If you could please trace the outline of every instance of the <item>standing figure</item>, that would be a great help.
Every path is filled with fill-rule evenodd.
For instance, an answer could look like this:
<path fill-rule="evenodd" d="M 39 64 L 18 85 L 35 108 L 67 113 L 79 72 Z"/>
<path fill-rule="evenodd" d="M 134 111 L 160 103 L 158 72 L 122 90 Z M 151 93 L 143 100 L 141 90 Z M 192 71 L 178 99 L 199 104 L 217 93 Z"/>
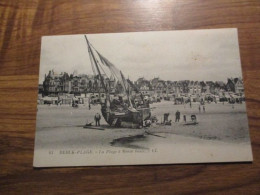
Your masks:
<path fill-rule="evenodd" d="M 100 122 L 101 116 L 99 113 L 96 113 L 94 118 L 96 123 L 96 126 L 100 126 Z"/>
<path fill-rule="evenodd" d="M 180 118 L 180 112 L 177 110 L 175 114 L 175 122 L 179 122 Z"/>
<path fill-rule="evenodd" d="M 203 112 L 205 112 L 205 105 L 203 105 Z"/>
<path fill-rule="evenodd" d="M 169 113 L 164 113 L 164 119 L 163 123 L 168 122 Z"/>
<path fill-rule="evenodd" d="M 191 115 L 191 118 L 192 122 L 197 122 L 197 120 L 196 115 Z"/>
<path fill-rule="evenodd" d="M 199 112 L 201 112 L 201 106 L 199 104 Z"/>
<path fill-rule="evenodd" d="M 186 124 L 186 115 L 183 115 L 183 119 Z"/>

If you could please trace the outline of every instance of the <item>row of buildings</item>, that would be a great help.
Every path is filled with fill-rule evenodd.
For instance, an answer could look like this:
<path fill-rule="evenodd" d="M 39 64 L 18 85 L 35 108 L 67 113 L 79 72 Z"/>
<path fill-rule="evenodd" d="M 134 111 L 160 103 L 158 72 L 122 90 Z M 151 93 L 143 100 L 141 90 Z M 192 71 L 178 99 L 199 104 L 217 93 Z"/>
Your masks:
<path fill-rule="evenodd" d="M 194 95 L 207 94 L 220 95 L 224 93 L 225 92 L 229 92 L 234 93 L 238 95 L 243 95 L 244 93 L 243 80 L 240 78 L 228 78 L 226 83 L 222 81 L 215 81 L 217 82 L 209 81 L 192 81 L 188 80 L 178 81 L 168 81 L 160 80 L 159 78 L 155 78 L 151 80 L 150 81 L 143 78 L 139 78 L 135 83 L 135 84 L 140 91 L 144 94 L 152 94 L 154 93 L 159 95 L 164 94 L 177 94 L 175 95 L 184 94 Z"/>
<path fill-rule="evenodd" d="M 159 78 L 155 78 L 151 80 L 147 80 L 144 78 L 140 78 L 134 82 L 128 80 L 128 86 L 132 92 L 140 91 L 144 95 L 162 97 L 169 96 L 177 96 L 185 94 L 188 95 L 194 95 L 207 94 L 220 95 L 226 92 L 234 93 L 241 96 L 244 92 L 243 81 L 241 78 L 228 78 L 227 82 L 219 81 L 214 82 L 212 81 L 192 81 L 188 80 L 178 81 L 166 81 Z M 100 78 L 97 76 L 83 74 L 79 74 L 75 71 L 70 76 L 67 72 L 55 73 L 52 69 L 44 78 L 43 84 L 39 86 L 39 92 L 44 96 L 57 96 L 60 94 L 72 94 L 77 95 L 91 93 L 104 92 L 104 89 L 101 87 Z M 108 78 L 103 74 L 103 79 L 105 84 L 110 90 L 110 92 L 116 94 L 122 92 L 123 88 L 122 84 L 113 78 Z"/>
<path fill-rule="evenodd" d="M 83 74 L 79 74 L 75 70 L 72 75 L 65 72 L 57 73 L 52 70 L 51 69 L 47 75 L 45 74 L 44 80 L 42 85 L 41 83 L 39 86 L 39 93 L 40 93 L 44 96 L 57 96 L 61 94 L 73 94 L 78 95 L 82 94 L 100 92 L 104 92 L 104 90 L 101 86 L 101 84 L 99 76 L 89 75 Z M 110 87 L 114 94 L 115 93 L 119 92 L 118 93 L 122 90 L 122 86 L 118 85 L 117 84 L 115 79 L 108 78 L 107 79 L 105 75 L 103 75 L 103 79 L 106 86 L 110 86 Z"/>

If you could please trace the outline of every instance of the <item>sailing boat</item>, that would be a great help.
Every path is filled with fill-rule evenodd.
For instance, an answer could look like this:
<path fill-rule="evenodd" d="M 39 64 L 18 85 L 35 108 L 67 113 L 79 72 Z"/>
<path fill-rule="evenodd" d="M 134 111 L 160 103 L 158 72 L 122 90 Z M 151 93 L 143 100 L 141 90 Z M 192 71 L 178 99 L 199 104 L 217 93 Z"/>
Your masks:
<path fill-rule="evenodd" d="M 125 78 L 122 72 L 106 58 L 97 51 L 88 40 L 85 34 L 86 43 L 87 43 L 90 60 L 93 72 L 96 77 L 100 81 L 101 86 L 105 93 L 105 101 L 100 100 L 101 108 L 101 112 L 103 116 L 106 121 L 110 126 L 125 127 L 138 127 L 143 124 L 143 122 L 151 117 L 151 111 L 149 107 L 149 103 L 145 103 L 137 105 L 136 106 L 134 97 L 131 95 L 130 84 Z M 118 82 L 114 82 L 121 86 L 121 90 L 119 94 L 112 96 L 111 83 L 112 80 Z M 107 69 L 108 71 L 103 70 Z"/>

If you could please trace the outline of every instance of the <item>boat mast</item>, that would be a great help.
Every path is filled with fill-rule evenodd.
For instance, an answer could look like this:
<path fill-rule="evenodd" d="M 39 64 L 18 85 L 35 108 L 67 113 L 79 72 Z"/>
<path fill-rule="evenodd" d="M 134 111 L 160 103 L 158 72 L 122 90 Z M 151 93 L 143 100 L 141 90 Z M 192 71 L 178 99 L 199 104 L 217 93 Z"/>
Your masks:
<path fill-rule="evenodd" d="M 106 86 L 105 85 L 104 81 L 99 68 L 97 62 L 96 58 L 94 56 L 93 52 L 86 35 L 84 35 L 89 49 L 91 57 L 92 57 L 97 70 L 101 80 L 101 83 L 104 89 L 106 94 L 105 109 L 106 113 L 106 117 L 107 121 L 109 120 L 110 112 L 110 95 L 108 90 Z M 99 95 L 100 102 L 102 105 L 100 94 Z"/>
<path fill-rule="evenodd" d="M 103 87 L 104 88 L 106 93 L 107 93 L 107 89 L 104 83 L 104 81 L 99 68 L 95 57 L 94 56 L 93 52 L 90 45 L 86 35 L 84 35 L 87 43 L 88 45 L 89 50 L 92 57 L 94 61 L 94 63 L 95 65 L 101 80 L 101 83 Z"/>
<path fill-rule="evenodd" d="M 120 72 L 123 82 L 121 83 L 123 83 L 123 87 L 124 87 L 126 92 L 129 104 L 129 105 L 132 109 L 133 107 L 130 97 L 130 93 L 129 88 L 128 86 L 128 91 L 125 84 L 127 82 L 125 78 L 124 77 L 124 76 L 120 70 Z"/>

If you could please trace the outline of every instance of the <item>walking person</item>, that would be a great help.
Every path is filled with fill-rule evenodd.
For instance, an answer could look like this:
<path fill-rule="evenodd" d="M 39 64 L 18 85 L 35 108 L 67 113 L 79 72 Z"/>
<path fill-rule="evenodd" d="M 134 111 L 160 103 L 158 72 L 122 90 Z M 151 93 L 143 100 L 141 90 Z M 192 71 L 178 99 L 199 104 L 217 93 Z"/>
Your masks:
<path fill-rule="evenodd" d="M 95 120 L 96 126 L 100 126 L 100 121 L 101 117 L 99 113 L 96 113 L 94 118 Z"/>
<path fill-rule="evenodd" d="M 203 105 L 203 111 L 205 114 L 205 105 Z"/>
<path fill-rule="evenodd" d="M 201 106 L 199 104 L 199 114 L 201 111 Z"/>

